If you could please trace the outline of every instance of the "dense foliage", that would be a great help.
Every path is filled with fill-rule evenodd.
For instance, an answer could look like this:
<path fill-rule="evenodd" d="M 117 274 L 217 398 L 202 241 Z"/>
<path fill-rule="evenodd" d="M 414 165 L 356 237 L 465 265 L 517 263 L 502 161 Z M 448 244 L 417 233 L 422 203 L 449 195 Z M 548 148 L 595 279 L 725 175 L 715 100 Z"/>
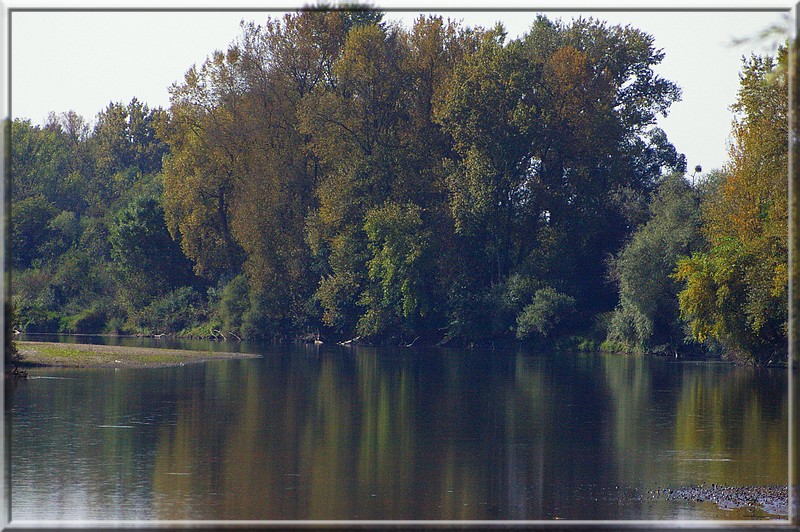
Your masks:
<path fill-rule="evenodd" d="M 679 174 L 673 174 L 664 180 L 653 195 L 650 205 L 650 219 L 641 225 L 613 261 L 611 270 L 612 276 L 619 286 L 619 304 L 611 318 L 607 347 L 641 354 L 656 349 L 683 347 L 685 335 L 679 313 L 677 294 L 680 286 L 671 276 L 679 259 L 702 249 L 705 243 L 701 234 L 700 205 L 702 190 L 695 189 Z"/>
<path fill-rule="evenodd" d="M 686 283 L 679 296 L 682 315 L 689 322 L 693 337 L 701 342 L 711 337 L 722 342 L 729 350 L 761 362 L 786 356 L 788 328 L 788 133 L 788 99 L 787 50 L 784 46 L 776 58 L 754 56 L 745 61 L 738 98 L 733 108 L 737 115 L 733 128 L 729 162 L 725 168 L 726 178 L 703 206 L 703 231 L 710 244 L 707 249 L 679 261 L 676 278 Z"/>
<path fill-rule="evenodd" d="M 100 113 L 93 128 L 73 112 L 51 117 L 43 127 L 15 119 L 11 127 L 13 293 L 18 305 L 21 327 L 28 331 L 169 333 L 283 339 L 309 335 L 340 338 L 366 337 L 376 341 L 488 344 L 505 341 L 547 341 L 587 334 L 619 350 L 640 351 L 686 342 L 681 316 L 690 321 L 697 340 L 733 334 L 731 319 L 709 323 L 695 280 L 709 262 L 724 265 L 732 253 L 749 265 L 738 284 L 760 289 L 741 295 L 746 325 L 756 336 L 780 334 L 781 283 L 786 277 L 784 236 L 786 203 L 779 198 L 780 161 L 775 160 L 757 187 L 775 191 L 759 205 L 757 238 L 730 243 L 737 230 L 754 231 L 745 221 L 725 220 L 726 206 L 764 165 L 753 159 L 774 154 L 781 131 L 771 130 L 786 114 L 758 118 L 753 109 L 780 107 L 780 90 L 763 88 L 772 60 L 758 57 L 746 65 L 731 163 L 714 192 L 702 192 L 682 178 L 686 163 L 654 123 L 680 96 L 680 88 L 653 72 L 664 56 L 645 32 L 582 18 L 568 23 L 538 16 L 522 38 L 508 40 L 503 28 L 466 28 L 438 17 L 419 17 L 410 30 L 387 22 L 375 11 L 303 11 L 259 24 L 243 22 L 241 38 L 187 71 L 183 81 L 171 87 L 171 108 L 152 110 L 135 99 L 127 105 L 113 103 Z"/>

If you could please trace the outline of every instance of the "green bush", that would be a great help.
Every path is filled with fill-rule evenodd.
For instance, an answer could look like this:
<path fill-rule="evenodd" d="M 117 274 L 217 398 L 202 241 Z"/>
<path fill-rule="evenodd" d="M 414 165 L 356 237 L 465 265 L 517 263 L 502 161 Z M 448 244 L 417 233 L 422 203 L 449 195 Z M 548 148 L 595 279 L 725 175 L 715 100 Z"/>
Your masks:
<path fill-rule="evenodd" d="M 486 339 L 491 333 L 491 316 L 495 313 L 487 291 L 477 291 L 469 280 L 464 277 L 459 277 L 453 284 L 448 295 L 448 320 L 447 335 L 449 339 L 460 338 L 467 342 L 472 342 Z"/>
<path fill-rule="evenodd" d="M 59 331 L 64 333 L 87 334 L 97 334 L 109 332 L 109 324 L 117 323 L 124 318 L 125 314 L 124 310 L 113 302 L 108 300 L 101 299 L 101 300 L 93 302 L 90 306 L 74 314 L 65 315 L 61 317 L 60 322 Z"/>
<path fill-rule="evenodd" d="M 55 333 L 59 331 L 60 316 L 58 312 L 48 309 L 41 300 L 21 300 L 17 308 L 18 316 L 19 329 L 24 332 L 33 333 Z"/>
<path fill-rule="evenodd" d="M 575 299 L 552 288 L 548 287 L 536 291 L 533 297 L 532 303 L 528 304 L 517 317 L 517 338 L 526 339 L 538 336 L 543 338 L 552 337 L 564 331 L 570 323 L 575 313 Z"/>
<path fill-rule="evenodd" d="M 609 333 L 604 346 L 604 350 L 616 352 L 628 352 L 642 354 L 647 350 L 652 333 L 653 322 L 635 307 L 631 306 L 619 306 L 613 314 L 609 328 Z"/>
<path fill-rule="evenodd" d="M 250 308 L 250 290 L 248 280 L 245 274 L 240 274 L 229 281 L 222 290 L 219 299 L 219 304 L 218 314 L 223 328 L 228 331 L 241 332 L 243 327 L 244 317 Z"/>
<path fill-rule="evenodd" d="M 681 174 L 674 174 L 664 179 L 654 194 L 650 207 L 651 219 L 637 229 L 630 240 L 614 259 L 612 269 L 619 284 L 619 301 L 609 327 L 607 346 L 616 346 L 614 350 L 635 353 L 644 353 L 660 345 L 670 345 L 673 349 L 682 346 L 684 337 L 683 326 L 680 321 L 677 295 L 680 289 L 679 283 L 671 277 L 680 258 L 702 248 L 704 243 L 700 229 L 701 221 L 698 205 L 700 198 L 698 191 L 692 188 Z"/>
<path fill-rule="evenodd" d="M 106 321 L 106 317 L 102 310 L 96 306 L 91 307 L 73 315 L 62 316 L 60 319 L 59 332 L 81 334 L 86 334 L 101 333 L 105 327 Z"/>
<path fill-rule="evenodd" d="M 194 327 L 207 318 L 207 309 L 202 297 L 192 287 L 181 287 L 155 300 L 140 311 L 132 320 L 135 328 L 144 333 L 158 333 L 175 334 L 187 329 Z"/>
<path fill-rule="evenodd" d="M 13 263 L 16 267 L 27 268 L 40 256 L 39 250 L 52 236 L 50 225 L 51 221 L 58 211 L 53 204 L 40 194 L 15 202 L 13 207 L 11 232 L 10 236 L 11 252 Z"/>

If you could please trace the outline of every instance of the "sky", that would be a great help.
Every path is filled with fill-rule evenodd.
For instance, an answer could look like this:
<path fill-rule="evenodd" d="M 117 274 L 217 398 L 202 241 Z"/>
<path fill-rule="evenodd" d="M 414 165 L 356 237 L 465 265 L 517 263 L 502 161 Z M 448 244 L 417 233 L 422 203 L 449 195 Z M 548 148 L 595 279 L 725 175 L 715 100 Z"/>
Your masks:
<path fill-rule="evenodd" d="M 6 64 L 10 93 L 10 111 L 4 103 L 5 114 L 43 124 L 50 112 L 62 113 L 72 109 L 93 124 L 96 115 L 112 102 L 128 103 L 134 97 L 152 107 L 169 108 L 169 85 L 182 81 L 184 73 L 194 64 L 201 64 L 214 50 L 224 49 L 241 34 L 240 20 L 262 23 L 269 16 L 280 16 L 280 12 L 256 11 L 58 11 L 40 9 L 7 13 L 10 27 L 10 67 Z M 774 53 L 780 38 L 752 39 L 766 28 L 778 24 L 788 26 L 785 13 L 792 4 L 777 2 L 750 5 L 772 7 L 772 11 L 732 10 L 722 7 L 712 11 L 664 11 L 592 10 L 542 11 L 549 17 L 567 20 L 579 16 L 591 16 L 615 24 L 630 25 L 653 35 L 656 47 L 664 50 L 666 59 L 654 69 L 661 76 L 678 84 L 683 90 L 683 100 L 673 105 L 668 116 L 658 122 L 680 153 L 685 153 L 690 170 L 701 164 L 704 172 L 721 167 L 726 160 L 732 115 L 728 107 L 735 101 L 743 55 Z M 467 26 L 491 26 L 501 20 L 511 38 L 524 34 L 536 15 L 536 11 L 504 10 L 435 11 L 445 17 L 460 20 Z M 386 20 L 396 20 L 408 28 L 419 12 L 390 10 L 399 4 L 375 3 L 387 9 Z M 647 0 L 632 5 L 637 9 L 648 6 Z M 610 4 L 585 2 L 581 5 L 601 6 Z M 743 44 L 733 44 L 738 39 L 751 39 Z M 467 4 L 473 10 L 486 4 Z M 24 1 L 11 7 L 25 7 Z"/>

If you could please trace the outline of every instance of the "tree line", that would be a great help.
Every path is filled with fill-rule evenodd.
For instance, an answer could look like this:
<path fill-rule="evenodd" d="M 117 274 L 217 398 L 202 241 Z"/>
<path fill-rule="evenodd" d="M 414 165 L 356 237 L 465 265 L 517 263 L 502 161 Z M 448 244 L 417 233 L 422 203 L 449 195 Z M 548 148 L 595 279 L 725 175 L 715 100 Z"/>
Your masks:
<path fill-rule="evenodd" d="M 169 110 L 153 109 L 135 99 L 128 104 L 110 103 L 92 126 L 74 112 L 52 115 L 42 127 L 20 118 L 11 122 L 11 286 L 20 328 L 26 331 L 158 333 L 281 340 L 307 336 L 405 344 L 490 345 L 522 341 L 640 352 L 685 350 L 726 351 L 763 363 L 785 351 L 787 274 L 787 104 L 784 48 L 776 57 L 754 56 L 744 61 L 728 165 L 693 184 L 686 178 L 686 162 L 655 123 L 681 96 L 680 87 L 653 72 L 664 56 L 648 33 L 583 17 L 569 22 L 537 16 L 524 36 L 509 40 L 502 26 L 469 28 L 437 16 L 419 17 L 410 29 L 385 21 L 381 11 L 308 11 L 256 23 L 242 22 L 240 38 L 187 71 L 182 82 L 172 85 Z"/>

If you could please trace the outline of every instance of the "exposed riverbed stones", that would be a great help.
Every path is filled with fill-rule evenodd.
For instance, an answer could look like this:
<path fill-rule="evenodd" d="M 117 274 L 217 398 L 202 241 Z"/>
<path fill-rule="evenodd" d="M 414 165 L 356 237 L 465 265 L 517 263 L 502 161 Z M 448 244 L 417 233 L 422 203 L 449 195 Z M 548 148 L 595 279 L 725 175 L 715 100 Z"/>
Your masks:
<path fill-rule="evenodd" d="M 714 502 L 720 509 L 729 510 L 748 507 L 759 508 L 767 513 L 778 516 L 788 516 L 788 486 L 725 486 L 712 484 L 655 490 L 649 492 L 651 498 L 664 498 L 668 500 L 681 500 L 699 502 Z"/>

